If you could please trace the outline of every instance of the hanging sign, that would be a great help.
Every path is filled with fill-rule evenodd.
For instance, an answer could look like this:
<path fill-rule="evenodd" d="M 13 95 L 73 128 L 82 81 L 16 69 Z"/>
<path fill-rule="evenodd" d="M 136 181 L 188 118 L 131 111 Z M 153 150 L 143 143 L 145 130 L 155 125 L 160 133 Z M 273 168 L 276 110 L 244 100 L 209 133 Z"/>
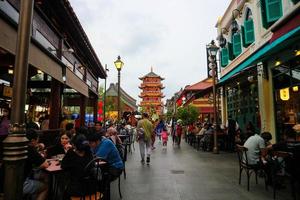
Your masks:
<path fill-rule="evenodd" d="M 285 89 L 280 89 L 280 99 L 284 101 L 290 100 L 289 99 L 290 97 L 289 92 L 289 88 L 283 88 Z"/>

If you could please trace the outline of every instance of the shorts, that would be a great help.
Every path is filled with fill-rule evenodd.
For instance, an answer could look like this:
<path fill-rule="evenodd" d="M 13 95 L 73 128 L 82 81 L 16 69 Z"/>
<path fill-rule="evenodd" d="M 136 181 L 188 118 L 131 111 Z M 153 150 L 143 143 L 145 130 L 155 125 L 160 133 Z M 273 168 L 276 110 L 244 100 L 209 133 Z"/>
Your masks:
<path fill-rule="evenodd" d="M 28 194 L 32 195 L 33 194 L 39 193 L 44 190 L 43 189 L 47 187 L 48 186 L 44 183 L 40 181 L 27 178 L 24 183 L 23 186 L 23 194 Z"/>

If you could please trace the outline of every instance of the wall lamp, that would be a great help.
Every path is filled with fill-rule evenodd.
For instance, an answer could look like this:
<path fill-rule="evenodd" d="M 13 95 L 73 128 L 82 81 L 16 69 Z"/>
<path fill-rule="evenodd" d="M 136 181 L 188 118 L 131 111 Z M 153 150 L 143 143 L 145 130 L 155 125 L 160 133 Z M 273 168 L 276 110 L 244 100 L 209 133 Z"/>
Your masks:
<path fill-rule="evenodd" d="M 275 62 L 274 66 L 276 67 L 282 64 L 281 60 L 277 57 L 275 60 Z"/>
<path fill-rule="evenodd" d="M 295 56 L 300 56 L 300 50 L 298 46 L 297 46 L 294 48 Z"/>
<path fill-rule="evenodd" d="M 237 19 L 235 18 L 240 17 L 242 16 L 242 12 L 238 9 L 234 9 L 232 12 L 232 15 L 233 19 Z M 236 16 L 235 13 L 238 13 Z"/>
<path fill-rule="evenodd" d="M 70 48 L 68 49 L 63 49 L 62 52 L 74 53 L 75 52 L 74 49 Z M 59 50 L 57 49 L 53 49 L 50 47 L 48 47 L 47 50 L 51 52 L 55 51 L 56 52 Z"/>
<path fill-rule="evenodd" d="M 235 8 L 232 12 L 232 20 L 231 27 L 232 33 L 235 33 L 239 30 L 239 26 L 236 20 L 237 17 L 241 17 L 242 14 L 240 10 L 236 9 Z M 235 15 L 236 12 L 238 12 L 238 15 Z"/>

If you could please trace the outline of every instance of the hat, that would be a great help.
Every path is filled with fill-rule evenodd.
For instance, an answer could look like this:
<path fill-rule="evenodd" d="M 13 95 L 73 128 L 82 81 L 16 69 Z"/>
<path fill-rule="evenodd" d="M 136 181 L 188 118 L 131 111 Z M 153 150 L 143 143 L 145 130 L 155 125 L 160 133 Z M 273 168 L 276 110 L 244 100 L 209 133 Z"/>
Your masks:
<path fill-rule="evenodd" d="M 182 123 L 182 121 L 183 120 L 179 119 L 178 118 L 177 123 Z"/>

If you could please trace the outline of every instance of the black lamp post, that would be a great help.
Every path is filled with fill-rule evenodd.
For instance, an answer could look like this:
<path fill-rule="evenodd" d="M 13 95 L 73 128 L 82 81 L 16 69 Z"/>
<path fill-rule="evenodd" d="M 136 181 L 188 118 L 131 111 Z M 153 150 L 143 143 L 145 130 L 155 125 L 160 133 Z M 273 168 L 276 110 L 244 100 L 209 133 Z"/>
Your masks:
<path fill-rule="evenodd" d="M 214 142 L 213 153 L 217 154 L 218 153 L 219 153 L 218 149 L 217 138 L 217 129 L 216 131 L 218 121 L 217 118 L 216 93 L 216 78 L 217 70 L 216 56 L 219 49 L 219 47 L 215 45 L 215 43 L 213 39 L 209 45 L 207 45 L 207 48 L 209 56 L 208 60 L 210 62 L 208 63 L 213 81 L 213 107 L 214 125 Z"/>
<path fill-rule="evenodd" d="M 121 110 L 120 105 L 120 72 L 124 64 L 121 60 L 121 58 L 119 55 L 117 59 L 114 63 L 116 68 L 118 72 L 118 105 L 117 103 L 118 109 L 118 122 L 120 122 L 120 108 Z"/>
<path fill-rule="evenodd" d="M 3 142 L 4 149 L 3 156 L 5 172 L 4 187 L 4 199 L 9 200 L 17 200 L 22 199 L 23 187 L 23 181 L 25 161 L 27 157 L 27 145 L 28 141 L 25 135 L 25 120 L 24 116 L 27 85 L 28 63 L 28 58 L 30 39 L 31 26 L 33 13 L 34 1 L 32 0 L 28 0 L 24 1 L 20 1 L 20 9 L 17 42 L 16 52 L 15 69 L 13 84 L 13 92 L 11 108 L 12 108 L 11 117 L 11 126 L 9 132 L 9 134 Z"/>

